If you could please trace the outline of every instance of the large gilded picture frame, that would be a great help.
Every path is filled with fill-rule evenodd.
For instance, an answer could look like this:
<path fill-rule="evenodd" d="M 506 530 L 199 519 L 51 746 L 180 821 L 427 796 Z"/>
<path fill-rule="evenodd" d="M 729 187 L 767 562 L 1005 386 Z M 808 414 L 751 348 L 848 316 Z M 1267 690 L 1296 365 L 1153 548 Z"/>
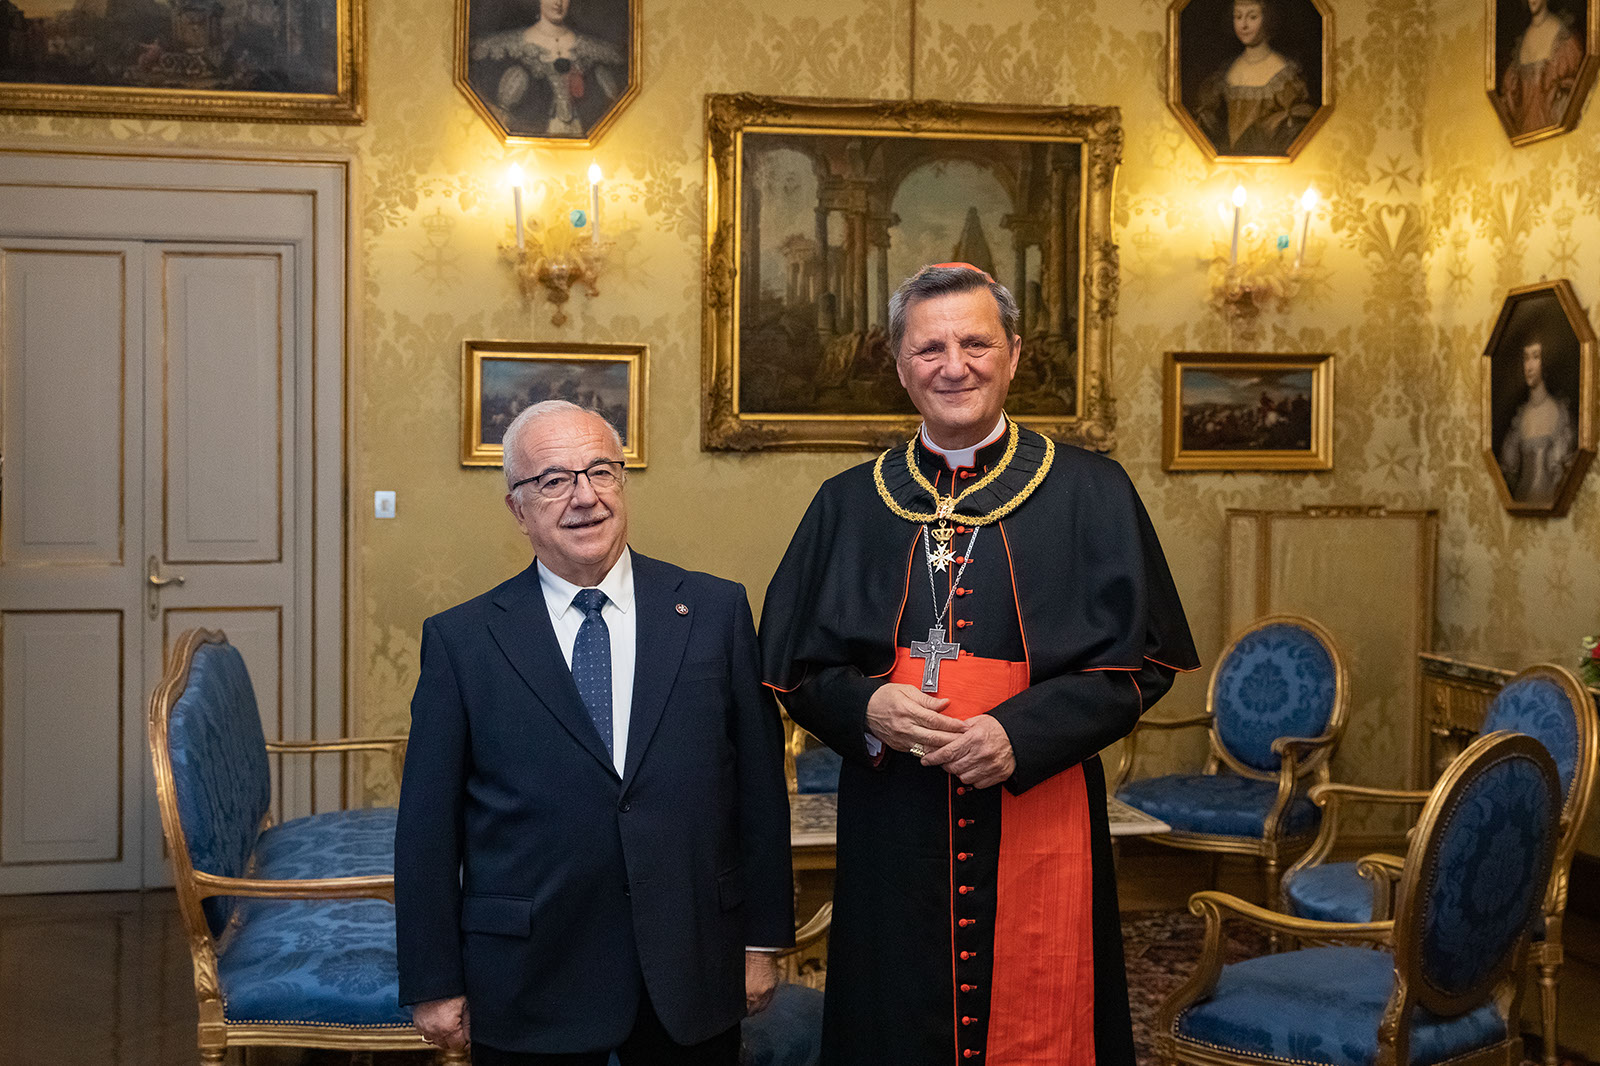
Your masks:
<path fill-rule="evenodd" d="M 1331 354 L 1168 352 L 1165 358 L 1163 409 L 1163 469 L 1169 471 L 1325 471 L 1333 468 L 1333 358 Z"/>
<path fill-rule="evenodd" d="M 1173 0 L 1168 9 L 1167 105 L 1209 160 L 1233 163 L 1292 162 L 1331 113 L 1334 103 L 1335 26 L 1330 0 Z"/>
<path fill-rule="evenodd" d="M 1600 65 L 1600 0 L 1486 0 L 1485 90 L 1513 146 L 1523 146 L 1575 129 Z"/>
<path fill-rule="evenodd" d="M 0 112 L 355 124 L 363 121 L 365 101 L 365 0 L 298 0 L 292 3 L 66 3 L 61 0 L 0 0 Z"/>
<path fill-rule="evenodd" d="M 636 95 L 640 84 L 640 8 L 644 0 L 456 0 L 454 84 L 504 143 L 588 148 L 596 143 Z"/>
<path fill-rule="evenodd" d="M 1558 517 L 1566 514 L 1600 443 L 1596 412 L 1600 404 L 1596 335 L 1569 281 L 1561 279 L 1522 286 L 1508 291 L 1486 345 L 1482 362 L 1481 401 L 1484 457 L 1503 507 L 1513 514 Z"/>
<path fill-rule="evenodd" d="M 919 101 L 844 100 L 712 94 L 706 97 L 707 210 L 703 321 L 702 446 L 708 450 L 879 449 L 905 440 L 917 427 L 916 412 L 899 384 L 887 342 L 887 298 L 900 281 L 926 263 L 959 260 L 979 265 L 1013 290 L 1021 309 L 1022 355 L 1006 408 L 1014 417 L 1052 438 L 1108 452 L 1115 443 L 1109 368 L 1111 331 L 1118 295 L 1118 250 L 1111 237 L 1112 191 L 1124 139 L 1116 107 L 1040 107 Z"/>
<path fill-rule="evenodd" d="M 464 466 L 500 466 L 504 458 L 500 439 L 513 418 L 531 404 L 547 400 L 564 400 L 601 413 L 622 437 L 624 464 L 630 468 L 645 468 L 645 432 L 648 391 L 648 346 L 641 344 L 552 343 L 498 340 L 467 340 L 462 343 L 462 398 L 460 463 Z"/>

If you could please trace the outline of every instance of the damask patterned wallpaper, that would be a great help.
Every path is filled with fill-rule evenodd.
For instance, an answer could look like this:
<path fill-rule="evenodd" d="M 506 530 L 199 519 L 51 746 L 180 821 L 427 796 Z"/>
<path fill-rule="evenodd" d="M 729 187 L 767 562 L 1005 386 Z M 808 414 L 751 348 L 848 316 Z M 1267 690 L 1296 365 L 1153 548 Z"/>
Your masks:
<path fill-rule="evenodd" d="M 1600 261 L 1579 251 L 1600 242 L 1600 149 L 1585 131 L 1512 153 L 1481 90 L 1482 5 L 1411 0 L 1345 0 L 1338 4 L 1337 103 L 1329 121 L 1292 166 L 1210 166 L 1164 106 L 1165 0 L 920 0 L 914 82 L 919 97 L 1005 102 L 1118 104 L 1127 136 L 1114 219 L 1122 256 L 1122 300 L 1113 343 L 1120 459 L 1139 486 L 1168 552 L 1204 656 L 1219 651 L 1223 511 L 1351 502 L 1442 509 L 1439 630 L 1442 645 L 1568 645 L 1600 626 L 1600 493 L 1592 478 L 1566 520 L 1512 520 L 1501 512 L 1479 454 L 1476 359 L 1505 286 L 1565 273 L 1585 300 L 1600 287 Z M 0 116 L 0 137 L 26 144 L 353 153 L 359 162 L 361 300 L 350 487 L 358 516 L 375 487 L 399 490 L 399 519 L 356 524 L 360 601 L 351 605 L 356 693 L 350 727 L 366 733 L 405 729 L 422 618 L 489 587 L 524 565 L 528 551 L 502 507 L 499 473 L 457 465 L 459 341 L 472 337 L 648 342 L 652 359 L 647 468 L 630 483 L 633 541 L 640 550 L 744 581 L 756 602 L 816 484 L 865 455 L 711 455 L 698 451 L 704 92 L 893 97 L 907 94 L 911 11 L 905 0 L 643 0 L 643 90 L 593 152 L 505 149 L 451 85 L 452 5 L 438 0 L 370 0 L 369 122 L 358 128 Z M 1160 467 L 1160 367 L 1165 350 L 1245 348 L 1337 353 L 1336 469 L 1327 474 L 1162 474 Z M 598 299 L 574 298 L 570 323 L 554 330 L 544 304 L 524 307 L 494 249 L 510 219 L 503 174 L 513 160 L 547 183 L 545 203 L 582 206 L 591 155 L 607 171 L 605 215 L 621 246 Z M 1238 181 L 1279 217 L 1311 182 L 1325 197 L 1311 234 L 1311 278 L 1289 311 L 1265 316 L 1255 338 L 1233 337 L 1207 302 L 1207 261 L 1224 233 L 1215 208 Z M 1181 679 L 1166 709 L 1192 712 L 1204 702 L 1204 674 Z M 1155 765 L 1198 756 L 1185 742 L 1154 750 Z M 393 780 L 371 776 L 368 798 L 392 797 Z M 1385 590 L 1361 590 L 1381 610 Z"/>

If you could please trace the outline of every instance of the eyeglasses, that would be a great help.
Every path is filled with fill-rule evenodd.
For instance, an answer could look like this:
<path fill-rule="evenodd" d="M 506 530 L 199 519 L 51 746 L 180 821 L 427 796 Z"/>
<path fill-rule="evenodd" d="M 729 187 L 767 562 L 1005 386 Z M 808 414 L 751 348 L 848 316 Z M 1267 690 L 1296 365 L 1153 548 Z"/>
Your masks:
<path fill-rule="evenodd" d="M 558 468 L 546 470 L 540 474 L 518 480 L 510 487 L 513 492 L 524 485 L 532 484 L 542 498 L 556 500 L 569 496 L 575 489 L 579 475 L 586 475 L 592 488 L 597 492 L 607 491 L 625 483 L 625 474 L 622 461 L 600 460 L 581 470 Z"/>

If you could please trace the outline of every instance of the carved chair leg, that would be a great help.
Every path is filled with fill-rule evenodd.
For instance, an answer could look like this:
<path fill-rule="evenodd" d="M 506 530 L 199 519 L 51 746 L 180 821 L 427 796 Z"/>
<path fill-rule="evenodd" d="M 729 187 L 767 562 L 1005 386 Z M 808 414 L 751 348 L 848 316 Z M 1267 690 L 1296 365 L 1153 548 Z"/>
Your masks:
<path fill-rule="evenodd" d="M 1262 864 L 1264 898 L 1263 906 L 1275 910 L 1279 909 L 1278 897 L 1281 877 L 1280 863 L 1273 857 L 1263 857 Z M 1269 933 L 1269 950 L 1274 954 L 1288 949 L 1282 934 L 1276 931 Z"/>
<path fill-rule="evenodd" d="M 202 1066 L 222 1066 L 226 1057 L 226 1049 L 220 1048 L 201 1048 L 199 1053 Z"/>
<path fill-rule="evenodd" d="M 449 1050 L 441 1049 L 436 1053 L 435 1060 L 440 1066 L 468 1066 L 470 1059 L 468 1049 L 457 1049 Z"/>
<path fill-rule="evenodd" d="M 1547 1066 L 1558 1066 L 1557 996 L 1560 961 L 1542 961 L 1539 967 L 1539 985 L 1542 1021 L 1543 1049 L 1543 1063 Z"/>

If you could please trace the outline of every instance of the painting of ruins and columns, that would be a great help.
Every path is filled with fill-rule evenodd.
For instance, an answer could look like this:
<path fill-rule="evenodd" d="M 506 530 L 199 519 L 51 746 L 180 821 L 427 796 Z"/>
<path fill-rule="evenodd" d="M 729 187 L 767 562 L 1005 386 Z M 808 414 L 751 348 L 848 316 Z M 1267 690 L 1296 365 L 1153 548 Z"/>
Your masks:
<path fill-rule="evenodd" d="M 949 103 L 846 101 L 712 95 L 707 98 L 709 204 L 705 285 L 702 442 L 710 450 L 886 448 L 914 432 L 917 416 L 897 379 L 888 340 L 888 297 L 902 280 L 929 262 L 962 261 L 984 269 L 1013 292 L 1021 311 L 1022 355 L 1006 409 L 1016 418 L 1057 439 L 1109 451 L 1114 431 L 1107 372 L 1110 325 L 1117 295 L 1117 256 L 1110 238 L 1110 188 L 1121 150 L 1120 116 L 1114 107 L 1041 108 Z"/>
<path fill-rule="evenodd" d="M 363 119 L 364 0 L 0 0 L 0 111 L 353 123 Z"/>

